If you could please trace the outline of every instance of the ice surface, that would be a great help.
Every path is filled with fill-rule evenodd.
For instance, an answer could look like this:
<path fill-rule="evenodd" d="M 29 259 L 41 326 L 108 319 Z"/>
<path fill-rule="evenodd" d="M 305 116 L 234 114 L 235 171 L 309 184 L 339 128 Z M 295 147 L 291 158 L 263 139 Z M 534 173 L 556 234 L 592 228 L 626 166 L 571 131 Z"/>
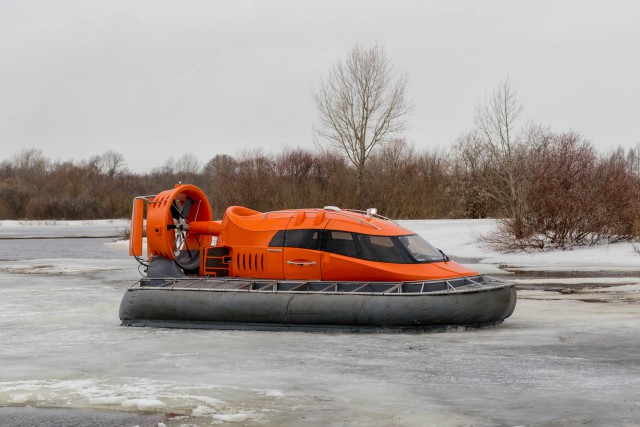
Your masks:
<path fill-rule="evenodd" d="M 129 220 L 121 219 L 111 219 L 107 220 L 59 221 L 61 220 L 49 221 L 14 221 L 4 220 L 0 221 L 0 239 L 17 238 L 23 239 L 28 238 L 95 237 L 113 237 L 120 236 L 122 232 L 129 229 Z"/>
<path fill-rule="evenodd" d="M 580 268 L 586 250 L 607 270 L 625 269 L 624 276 L 580 278 L 581 283 L 607 283 L 616 287 L 579 289 L 569 294 L 539 290 L 519 290 L 519 301 L 513 316 L 498 327 L 481 329 L 456 328 L 444 333 L 401 333 L 384 331 L 370 334 L 305 332 L 213 331 L 120 327 L 118 308 L 124 289 L 139 277 L 136 262 L 127 258 L 127 244 L 111 244 L 112 239 L 46 239 L 37 241 L 46 257 L 33 257 L 30 244 L 11 247 L 15 256 L 0 263 L 0 406 L 101 409 L 172 414 L 162 421 L 166 426 L 253 425 L 445 426 L 546 425 L 638 425 L 640 421 L 640 284 L 632 272 L 640 269 L 640 255 L 630 255 L 622 244 L 548 254 L 493 254 L 474 243 L 473 230 L 489 230 L 492 222 L 484 221 L 426 221 L 407 224 L 451 255 L 472 259 L 499 274 L 501 261 L 516 256 L 519 265 L 540 269 L 563 266 L 558 259 Z M 553 283 L 576 280 L 565 276 L 554 279 Z"/>
<path fill-rule="evenodd" d="M 0 271 L 13 273 L 34 274 L 89 274 L 103 271 L 129 269 L 132 266 L 130 260 L 108 259 L 47 259 L 12 261 L 0 261 Z"/>

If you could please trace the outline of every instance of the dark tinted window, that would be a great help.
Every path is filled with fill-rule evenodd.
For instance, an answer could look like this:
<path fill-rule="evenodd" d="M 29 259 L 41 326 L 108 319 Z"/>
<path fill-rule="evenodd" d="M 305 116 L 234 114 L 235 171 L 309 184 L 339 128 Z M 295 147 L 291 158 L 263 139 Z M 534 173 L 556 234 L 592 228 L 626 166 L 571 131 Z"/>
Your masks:
<path fill-rule="evenodd" d="M 379 236 L 333 230 L 325 230 L 325 236 L 324 251 L 350 257 L 379 262 L 405 264 L 443 261 L 443 255 L 418 235 L 402 236 Z"/>
<path fill-rule="evenodd" d="M 400 245 L 397 239 L 393 237 L 358 234 L 359 243 L 362 253 L 362 258 L 367 260 L 392 263 L 411 263 L 412 261 L 405 250 Z"/>
<path fill-rule="evenodd" d="M 269 245 L 271 247 L 280 247 L 284 246 L 284 242 L 285 232 L 284 230 L 279 230 L 273 237 L 270 242 Z"/>
<path fill-rule="evenodd" d="M 339 231 L 327 231 L 326 236 L 325 251 L 352 257 L 358 257 L 358 253 L 355 240 L 354 239 L 354 233 Z"/>
<path fill-rule="evenodd" d="M 289 247 L 311 249 L 319 249 L 319 237 L 321 230 L 287 230 L 285 234 L 284 242 L 284 246 Z"/>

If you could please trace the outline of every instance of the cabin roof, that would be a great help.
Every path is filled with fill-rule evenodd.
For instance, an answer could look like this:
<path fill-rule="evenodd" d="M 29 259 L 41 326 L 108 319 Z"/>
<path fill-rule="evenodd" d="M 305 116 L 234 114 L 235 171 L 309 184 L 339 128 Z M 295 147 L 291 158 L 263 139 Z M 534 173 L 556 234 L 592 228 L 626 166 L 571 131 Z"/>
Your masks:
<path fill-rule="evenodd" d="M 237 226 L 252 231 L 282 230 L 289 228 L 304 228 L 311 229 L 316 228 L 320 229 L 327 228 L 376 235 L 404 235 L 413 233 L 388 218 L 373 214 L 368 215 L 364 212 L 334 208 L 335 207 L 294 209 L 266 212 L 258 212 L 246 208 L 233 206 L 227 209 L 225 216 Z"/>

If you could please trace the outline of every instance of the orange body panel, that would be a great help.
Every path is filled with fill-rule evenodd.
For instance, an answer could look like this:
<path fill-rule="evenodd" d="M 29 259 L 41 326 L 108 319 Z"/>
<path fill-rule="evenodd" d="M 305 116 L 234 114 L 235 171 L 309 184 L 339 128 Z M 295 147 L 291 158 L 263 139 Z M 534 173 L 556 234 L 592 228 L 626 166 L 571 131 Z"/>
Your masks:
<path fill-rule="evenodd" d="M 152 256 L 158 256 L 173 259 L 181 248 L 176 248 L 176 230 L 186 230 L 185 247 L 202 250 L 200 262 L 215 265 L 210 271 L 222 271 L 229 276 L 272 279 L 345 281 L 415 281 L 452 278 L 477 275 L 477 271 L 469 270 L 452 261 L 400 263 L 374 261 L 323 251 L 325 230 L 372 236 L 391 236 L 399 242 L 398 237 L 416 234 L 389 220 L 368 214 L 336 209 L 299 209 L 264 213 L 238 206 L 229 207 L 221 221 L 213 221 L 210 206 L 203 192 L 193 185 L 180 185 L 175 188 L 161 193 L 148 202 L 147 221 L 148 253 Z M 284 232 L 294 236 L 297 229 L 301 233 L 308 233 L 312 248 L 306 245 L 286 244 L 276 239 Z M 184 219 L 185 226 L 177 225 L 175 210 L 172 205 L 180 207 L 192 202 L 190 210 Z M 211 243 L 212 236 L 217 236 L 215 254 L 208 258 L 206 252 Z M 142 209 L 135 208 L 133 216 L 137 224 L 142 223 L 138 216 Z M 132 245 L 135 254 L 138 243 L 137 239 Z M 132 230 L 138 231 L 132 220 Z M 206 269 L 201 265 L 200 274 Z"/>
<path fill-rule="evenodd" d="M 332 281 L 386 281 L 390 282 L 401 281 L 412 281 L 446 279 L 474 275 L 479 273 L 467 269 L 452 261 L 421 264 L 398 264 L 370 261 L 348 257 L 331 253 L 324 253 L 322 258 L 323 280 Z"/>

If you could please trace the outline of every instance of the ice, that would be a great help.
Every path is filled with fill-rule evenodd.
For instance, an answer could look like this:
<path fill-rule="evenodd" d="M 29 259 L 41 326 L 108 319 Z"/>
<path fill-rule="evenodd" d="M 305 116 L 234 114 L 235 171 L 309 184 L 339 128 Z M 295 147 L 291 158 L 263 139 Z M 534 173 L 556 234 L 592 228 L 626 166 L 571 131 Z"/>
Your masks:
<path fill-rule="evenodd" d="M 0 271 L 12 273 L 33 274 L 39 275 L 46 274 L 70 274 L 77 275 L 116 270 L 128 269 L 131 263 L 127 260 L 105 259 L 100 260 L 94 259 L 40 259 L 38 260 L 6 261 L 0 261 Z"/>
<path fill-rule="evenodd" d="M 89 398 L 89 403 L 94 405 L 101 406 L 116 406 L 118 405 L 125 406 L 125 402 L 129 401 L 123 396 L 107 396 L 104 397 Z"/>
<path fill-rule="evenodd" d="M 540 254 L 496 254 L 477 245 L 474 233 L 488 231 L 496 224 L 488 220 L 404 222 L 453 257 L 465 258 L 493 274 L 504 274 L 506 265 L 517 268 L 506 277 L 539 289 L 517 291 L 519 299 L 514 315 L 497 328 L 462 328 L 427 333 L 382 331 L 368 334 L 287 331 L 281 332 L 131 328 L 119 326 L 118 309 L 123 292 L 139 277 L 136 262 L 127 256 L 127 243 L 114 243 L 112 238 L 54 239 L 26 239 L 0 240 L 0 265 L 0 406 L 89 409 L 169 414 L 163 422 L 167 427 L 224 425 L 475 426 L 514 425 L 636 425 L 640 423 L 640 278 L 640 258 L 628 243 Z M 568 294 L 541 290 L 548 284 L 585 285 Z M 599 277 L 565 275 L 574 268 L 599 272 Z M 40 226 L 12 225 L 29 237 Z M 541 277 L 522 276 L 540 271 L 552 274 Z M 58 235 L 65 238 L 67 230 L 59 227 Z"/>
<path fill-rule="evenodd" d="M 126 409 L 136 409 L 142 411 L 157 410 L 162 409 L 166 407 L 165 403 L 159 400 L 155 399 L 133 399 L 122 402 L 121 406 Z"/>
<path fill-rule="evenodd" d="M 209 416 L 216 413 L 216 409 L 207 406 L 201 405 L 202 406 L 198 406 L 192 410 L 192 415 L 196 417 L 198 417 Z"/>
<path fill-rule="evenodd" d="M 640 277 L 614 277 L 610 278 L 606 277 L 579 277 L 577 278 L 546 278 L 524 279 L 514 279 L 513 281 L 519 284 L 546 284 L 550 283 L 557 284 L 599 284 L 616 285 L 621 284 L 625 285 L 636 284 L 640 284 Z M 629 292 L 633 289 L 630 287 L 624 289 Z"/>
<path fill-rule="evenodd" d="M 284 393 L 282 391 L 278 390 L 266 390 L 264 394 L 266 395 L 264 396 L 277 397 L 284 397 Z"/>
<path fill-rule="evenodd" d="M 110 219 L 106 220 L 89 220 L 67 221 L 53 220 L 55 221 L 20 221 L 0 220 L 0 238 L 4 239 L 9 238 L 51 238 L 72 237 L 76 238 L 83 237 L 109 237 L 120 236 L 122 232 L 129 229 L 129 220 L 123 219 Z"/>
<path fill-rule="evenodd" d="M 18 404 L 22 404 L 26 403 L 30 400 L 31 396 L 30 394 L 10 394 L 10 403 Z"/>
<path fill-rule="evenodd" d="M 213 415 L 214 419 L 223 421 L 232 422 L 239 422 L 246 421 L 250 419 L 257 419 L 261 417 L 256 417 L 256 415 L 252 413 L 237 413 L 235 414 L 217 414 Z"/>

